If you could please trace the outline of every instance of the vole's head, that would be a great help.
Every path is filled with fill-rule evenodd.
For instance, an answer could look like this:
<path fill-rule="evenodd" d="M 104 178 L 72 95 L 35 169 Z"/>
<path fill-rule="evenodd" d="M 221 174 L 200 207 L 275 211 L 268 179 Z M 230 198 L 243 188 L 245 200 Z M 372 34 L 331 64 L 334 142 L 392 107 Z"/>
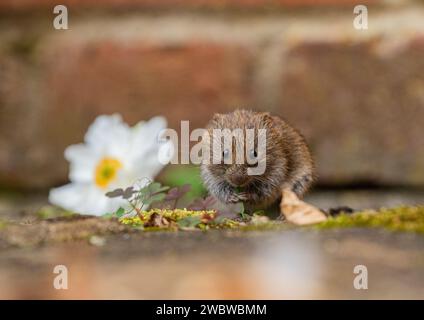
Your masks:
<path fill-rule="evenodd" d="M 208 148 L 210 152 L 209 163 L 202 164 L 202 175 L 206 185 L 210 190 L 217 186 L 228 186 L 237 189 L 260 187 L 270 183 L 275 184 L 281 183 L 285 173 L 286 161 L 283 148 L 280 144 L 281 138 L 274 119 L 268 113 L 264 113 L 240 110 L 227 114 L 216 114 L 207 126 L 209 141 Z"/>

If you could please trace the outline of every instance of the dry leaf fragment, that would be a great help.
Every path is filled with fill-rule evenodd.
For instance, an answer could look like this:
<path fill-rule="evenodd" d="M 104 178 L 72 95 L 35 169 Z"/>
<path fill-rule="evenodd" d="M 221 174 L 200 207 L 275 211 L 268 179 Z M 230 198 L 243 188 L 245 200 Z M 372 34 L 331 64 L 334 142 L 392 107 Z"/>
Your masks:
<path fill-rule="evenodd" d="M 326 220 L 327 219 L 326 215 L 322 211 L 315 207 L 299 199 L 295 193 L 290 190 L 285 189 L 282 193 L 282 200 L 280 204 L 280 213 L 290 222 L 294 224 L 301 225 L 306 225 L 318 223 Z"/>
<path fill-rule="evenodd" d="M 148 221 L 145 223 L 144 224 L 145 227 L 168 227 L 170 224 L 170 220 L 165 217 L 155 212 L 153 212 Z"/>

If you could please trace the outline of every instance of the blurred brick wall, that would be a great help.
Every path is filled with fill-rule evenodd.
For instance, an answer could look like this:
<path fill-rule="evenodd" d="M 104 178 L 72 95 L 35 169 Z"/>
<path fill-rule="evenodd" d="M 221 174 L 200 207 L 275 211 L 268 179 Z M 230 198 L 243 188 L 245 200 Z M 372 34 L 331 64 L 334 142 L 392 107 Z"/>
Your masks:
<path fill-rule="evenodd" d="M 317 162 L 321 184 L 340 184 L 368 181 L 389 185 L 424 185 L 424 8 L 419 1 L 360 1 L 369 5 L 369 29 L 365 32 L 352 28 L 354 0 L 239 0 L 235 1 L 217 0 L 190 1 L 114 0 L 96 1 L 70 0 L 57 2 L 50 0 L 1 0 L 0 5 L 0 185 L 14 187 L 47 187 L 66 181 L 67 165 L 62 155 L 67 145 L 81 141 L 85 131 L 96 115 L 118 112 L 131 124 L 158 114 L 166 115 L 172 127 L 178 127 L 179 120 L 191 120 L 191 128 L 202 127 L 214 112 L 225 112 L 241 107 L 270 111 L 285 118 L 304 133 L 312 148 Z M 52 26 L 53 16 L 52 9 L 55 4 L 69 4 L 69 30 L 55 30 Z"/>

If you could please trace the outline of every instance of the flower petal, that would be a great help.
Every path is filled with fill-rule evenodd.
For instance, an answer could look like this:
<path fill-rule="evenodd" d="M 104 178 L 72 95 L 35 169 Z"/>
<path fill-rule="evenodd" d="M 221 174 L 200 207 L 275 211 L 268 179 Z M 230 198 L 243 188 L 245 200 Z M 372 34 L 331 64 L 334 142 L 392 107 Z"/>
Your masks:
<path fill-rule="evenodd" d="M 145 154 L 150 152 L 154 152 L 158 147 L 160 145 L 159 140 L 159 135 L 162 130 L 166 129 L 167 123 L 166 118 L 157 116 L 159 117 L 154 117 L 146 122 L 141 122 L 134 126 L 132 130 L 132 134 L 131 149 L 131 156 L 137 157 L 141 154 Z"/>
<path fill-rule="evenodd" d="M 131 137 L 131 131 L 128 125 L 124 122 L 119 114 L 115 114 L 111 115 L 104 115 L 98 116 L 88 130 L 85 136 L 85 141 L 89 147 L 111 156 L 115 156 L 122 155 L 129 151 L 128 148 L 128 144 Z"/>
<path fill-rule="evenodd" d="M 87 214 L 100 216 L 101 215 L 114 212 L 121 206 L 126 207 L 126 202 L 122 199 L 111 199 L 105 196 L 103 192 L 89 184 L 82 184 L 72 183 L 61 187 L 50 190 L 49 198 L 49 202 L 53 204 L 61 207 L 70 211 L 82 214 Z"/>
<path fill-rule="evenodd" d="M 130 172 L 139 178 L 146 178 L 153 179 L 160 171 L 164 166 L 163 162 L 160 161 L 160 155 L 163 159 L 163 143 L 159 141 L 159 135 L 162 130 L 166 128 L 167 124 L 165 117 L 155 117 L 146 122 L 137 124 L 133 129 L 132 135 L 131 151 L 128 156 Z"/>
<path fill-rule="evenodd" d="M 175 151 L 175 147 L 172 141 L 170 140 L 160 144 L 159 149 L 157 153 L 158 161 L 163 165 L 167 165 L 172 159 L 174 155 Z"/>
<path fill-rule="evenodd" d="M 89 183 L 93 181 L 94 177 L 95 166 L 99 160 L 100 155 L 86 145 L 82 144 L 78 144 L 69 146 L 65 151 L 65 157 L 70 163 L 69 179 L 73 182 Z"/>

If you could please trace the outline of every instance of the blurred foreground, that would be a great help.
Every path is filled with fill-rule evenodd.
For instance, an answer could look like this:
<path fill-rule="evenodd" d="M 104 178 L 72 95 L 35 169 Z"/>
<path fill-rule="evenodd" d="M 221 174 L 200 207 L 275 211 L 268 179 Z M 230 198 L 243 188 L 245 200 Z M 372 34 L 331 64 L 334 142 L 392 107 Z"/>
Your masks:
<path fill-rule="evenodd" d="M 309 231 L 286 231 L 282 233 L 248 233 L 211 231 L 206 233 L 197 232 L 125 234 L 107 237 L 104 246 L 93 246 L 85 242 L 42 247 L 38 250 L 28 249 L 9 249 L 3 252 L 0 258 L 0 298 L 111 299 L 320 299 L 377 299 L 424 299 L 424 237 L 407 234 L 392 234 L 383 231 L 359 230 L 317 232 Z M 53 286 L 53 268 L 57 265 L 64 265 L 68 268 L 69 290 L 56 290 Z M 368 269 L 368 290 L 357 290 L 352 286 L 355 275 L 352 271 L 356 265 L 365 265 Z"/>
<path fill-rule="evenodd" d="M 0 241 L 0 299 L 20 298 L 89 299 L 296 299 L 332 299 L 336 298 L 371 299 L 424 299 L 424 236 L 407 233 L 394 233 L 377 229 L 357 229 L 323 230 L 306 229 L 271 231 L 221 231 L 213 230 L 206 232 L 134 232 L 110 226 L 105 222 L 102 228 L 116 234 L 74 241 L 37 244 L 37 233 L 29 237 L 32 242 L 15 246 L 10 246 Z M 339 204 L 360 208 L 406 204 L 420 204 L 421 193 L 395 191 L 389 192 L 369 191 L 324 191 L 311 193 L 307 200 L 325 209 Z M 25 224 L 34 224 L 34 212 L 46 203 L 45 197 L 41 195 L 30 197 L 1 197 L 0 216 Z M 53 270 L 56 265 L 66 265 L 69 275 L 69 290 L 56 290 L 53 286 L 54 275 Z M 365 265 L 368 269 L 368 290 L 357 290 L 352 286 L 355 275 L 352 271 L 356 265 Z M 66 236 L 68 229 L 62 224 L 55 224 L 43 232 Z M 83 237 L 89 220 L 75 220 L 75 224 Z M 14 235 L 17 244 L 20 236 L 17 231 Z"/>

